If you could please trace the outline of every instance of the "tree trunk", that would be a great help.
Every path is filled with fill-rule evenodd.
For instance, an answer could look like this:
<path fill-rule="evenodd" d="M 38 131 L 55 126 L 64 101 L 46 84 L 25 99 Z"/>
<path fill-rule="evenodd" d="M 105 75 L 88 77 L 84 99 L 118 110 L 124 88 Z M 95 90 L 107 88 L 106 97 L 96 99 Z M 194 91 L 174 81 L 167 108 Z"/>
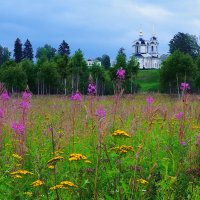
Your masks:
<path fill-rule="evenodd" d="M 177 84 L 177 88 L 178 96 L 180 99 L 180 95 L 179 86 L 178 77 L 176 73 Z"/>
<path fill-rule="evenodd" d="M 65 97 L 67 95 L 66 86 L 66 82 L 67 82 L 65 77 L 64 81 L 64 85 Z"/>

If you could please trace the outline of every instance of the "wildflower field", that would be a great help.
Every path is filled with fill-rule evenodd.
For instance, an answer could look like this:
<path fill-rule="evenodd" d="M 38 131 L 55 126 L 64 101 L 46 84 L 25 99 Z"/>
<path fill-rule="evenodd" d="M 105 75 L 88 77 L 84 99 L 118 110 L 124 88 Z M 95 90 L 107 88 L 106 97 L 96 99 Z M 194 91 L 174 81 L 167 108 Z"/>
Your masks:
<path fill-rule="evenodd" d="M 32 96 L 26 91 L 19 97 L 9 97 L 5 92 L 1 95 L 0 120 L 0 200 L 49 199 L 49 200 L 100 199 L 110 200 L 115 199 L 142 199 L 185 199 L 198 200 L 200 195 L 200 100 L 198 96 L 186 94 L 181 97 L 156 94 L 151 96 L 146 94 L 132 95 L 118 95 L 106 97 L 88 96 L 82 96 L 77 92 L 72 98 L 61 96 Z"/>

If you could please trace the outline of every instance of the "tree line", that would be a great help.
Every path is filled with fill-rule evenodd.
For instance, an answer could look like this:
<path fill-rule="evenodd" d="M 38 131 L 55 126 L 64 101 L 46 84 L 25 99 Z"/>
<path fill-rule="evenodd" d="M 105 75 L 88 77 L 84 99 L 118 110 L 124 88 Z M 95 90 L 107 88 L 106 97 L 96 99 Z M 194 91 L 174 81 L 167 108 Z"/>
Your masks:
<path fill-rule="evenodd" d="M 37 48 L 35 57 L 36 59 L 34 63 L 34 57 L 33 50 L 31 42 L 27 39 L 23 45 L 21 41 L 18 37 L 14 45 L 14 49 L 13 58 L 11 58 L 11 52 L 9 52 L 8 48 L 0 46 L 0 82 L 4 83 L 6 89 L 10 92 L 20 92 L 28 87 L 32 93 L 37 94 L 70 94 L 77 91 L 81 92 L 82 94 L 86 94 L 89 81 L 92 78 L 97 87 L 97 95 L 109 95 L 114 93 L 116 70 L 123 67 L 126 71 L 126 78 L 123 84 L 125 88 L 126 93 L 134 93 L 138 88 L 135 82 L 135 78 L 138 72 L 139 64 L 133 55 L 128 59 L 127 59 L 124 48 L 120 48 L 117 54 L 115 63 L 111 68 L 110 57 L 105 54 L 95 59 L 102 62 L 100 67 L 97 62 L 94 62 L 92 66 L 87 66 L 87 63 L 84 58 L 83 52 L 79 49 L 71 56 L 71 53 L 69 44 L 63 40 L 58 49 L 53 48 L 50 44 L 46 44 L 42 47 Z"/>
<path fill-rule="evenodd" d="M 180 85 L 183 82 L 187 82 L 189 83 L 191 87 L 191 91 L 196 92 L 200 92 L 200 47 L 198 43 L 198 39 L 196 36 L 188 34 L 189 33 L 183 33 L 179 32 L 170 40 L 169 45 L 169 50 L 170 54 L 162 63 L 161 69 L 160 72 L 160 83 L 161 91 L 169 93 L 179 93 Z"/>

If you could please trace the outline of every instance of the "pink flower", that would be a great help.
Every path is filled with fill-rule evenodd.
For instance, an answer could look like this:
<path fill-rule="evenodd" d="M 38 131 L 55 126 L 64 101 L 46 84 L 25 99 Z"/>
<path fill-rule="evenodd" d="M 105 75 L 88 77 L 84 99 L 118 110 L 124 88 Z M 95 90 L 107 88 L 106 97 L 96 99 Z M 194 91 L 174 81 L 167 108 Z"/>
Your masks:
<path fill-rule="evenodd" d="M 146 102 L 150 105 L 152 104 L 154 100 L 153 101 L 153 97 L 149 96 L 146 98 Z"/>
<path fill-rule="evenodd" d="M 184 91 L 185 90 L 189 90 L 190 88 L 189 84 L 185 82 L 183 83 L 181 83 L 180 89 Z"/>
<path fill-rule="evenodd" d="M 3 101 L 8 101 L 10 98 L 7 91 L 4 91 L 1 95 L 2 102 Z"/>
<path fill-rule="evenodd" d="M 20 107 L 25 110 L 29 110 L 30 106 L 30 103 L 26 101 L 22 101 L 20 104 Z"/>
<path fill-rule="evenodd" d="M 21 123 L 13 122 L 12 124 L 12 128 L 15 132 L 17 134 L 24 134 L 25 132 L 25 126 Z"/>
<path fill-rule="evenodd" d="M 87 92 L 88 90 L 88 95 L 91 95 L 95 96 L 96 94 L 96 85 L 94 83 L 90 83 L 88 86 Z"/>
<path fill-rule="evenodd" d="M 124 79 L 125 77 L 125 71 L 122 67 L 121 69 L 118 69 L 116 73 L 117 78 L 120 79 Z"/>
<path fill-rule="evenodd" d="M 22 95 L 22 99 L 26 101 L 30 101 L 31 97 L 32 99 L 32 94 L 29 92 L 25 91 Z"/>
<path fill-rule="evenodd" d="M 81 101 L 82 99 L 80 92 L 78 92 L 74 93 L 71 97 L 71 100 L 76 101 Z"/>
<path fill-rule="evenodd" d="M 102 108 L 98 108 L 96 111 L 96 116 L 100 119 L 105 117 L 106 115 L 106 113 L 104 109 Z"/>
<path fill-rule="evenodd" d="M 180 112 L 174 116 L 179 120 L 182 118 L 183 113 L 181 112 Z"/>
<path fill-rule="evenodd" d="M 3 118 L 4 116 L 4 112 L 2 108 L 0 108 L 0 118 Z"/>
<path fill-rule="evenodd" d="M 196 145 L 200 147 L 200 133 L 199 133 L 196 138 Z"/>

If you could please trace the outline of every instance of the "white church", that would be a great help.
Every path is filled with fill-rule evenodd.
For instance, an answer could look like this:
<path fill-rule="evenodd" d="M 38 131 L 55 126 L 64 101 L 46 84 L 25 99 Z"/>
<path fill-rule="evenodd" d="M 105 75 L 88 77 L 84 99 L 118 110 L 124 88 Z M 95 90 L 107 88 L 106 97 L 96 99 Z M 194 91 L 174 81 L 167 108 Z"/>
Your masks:
<path fill-rule="evenodd" d="M 159 69 L 160 67 L 161 61 L 159 57 L 158 50 L 158 43 L 159 45 L 157 38 L 154 33 L 153 36 L 149 39 L 151 40 L 144 40 L 143 37 L 143 32 L 141 31 L 140 30 L 139 39 L 134 41 L 133 44 L 133 49 L 135 57 L 137 58 L 140 66 L 140 69 Z"/>

